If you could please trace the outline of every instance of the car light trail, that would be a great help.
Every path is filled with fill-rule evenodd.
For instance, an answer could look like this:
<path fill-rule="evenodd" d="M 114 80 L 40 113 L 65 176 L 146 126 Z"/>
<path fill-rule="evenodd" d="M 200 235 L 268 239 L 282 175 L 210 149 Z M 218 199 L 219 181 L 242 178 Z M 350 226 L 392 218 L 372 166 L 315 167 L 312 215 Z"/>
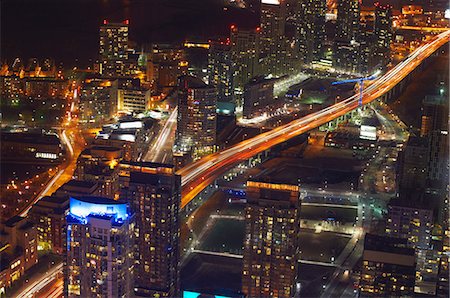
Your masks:
<path fill-rule="evenodd" d="M 177 173 L 182 176 L 182 197 L 181 208 L 183 208 L 199 194 L 205 188 L 221 175 L 238 163 L 248 159 L 278 144 L 329 122 L 357 108 L 359 96 L 354 95 L 346 99 L 322 110 L 311 114 L 239 143 L 221 151 L 207 156 L 179 170 Z M 377 79 L 363 91 L 363 103 L 366 104 L 372 102 L 385 94 L 394 87 L 426 59 L 442 46 L 449 41 L 450 31 L 445 31 L 437 36 L 432 40 L 418 48 L 403 61 L 390 70 L 385 74 Z"/>

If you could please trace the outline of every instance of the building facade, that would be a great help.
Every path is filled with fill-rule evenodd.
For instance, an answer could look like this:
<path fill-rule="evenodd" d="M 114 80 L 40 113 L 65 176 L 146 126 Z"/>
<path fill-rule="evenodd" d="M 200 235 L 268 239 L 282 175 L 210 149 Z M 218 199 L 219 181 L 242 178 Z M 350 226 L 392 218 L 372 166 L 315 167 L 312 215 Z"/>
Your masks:
<path fill-rule="evenodd" d="M 209 45 L 208 60 L 208 83 L 216 87 L 217 91 L 217 101 L 224 102 L 234 102 L 234 86 L 233 82 L 234 74 L 234 66 L 232 57 L 231 44 L 230 38 L 223 41 L 210 41 Z"/>
<path fill-rule="evenodd" d="M 128 72 L 127 66 L 128 56 L 128 22 L 120 23 L 109 23 L 105 20 L 100 28 L 99 54 L 100 64 L 100 73 L 105 76 L 112 77 L 125 76 Z"/>
<path fill-rule="evenodd" d="M 175 146 L 177 151 L 188 151 L 192 149 L 195 155 L 199 156 L 211 153 L 215 150 L 216 140 L 216 126 L 217 118 L 216 114 L 217 104 L 216 90 L 202 81 L 201 79 L 191 76 L 181 76 L 179 80 L 177 97 L 178 101 L 178 108 L 177 125 Z"/>
<path fill-rule="evenodd" d="M 306 0 L 300 2 L 299 9 L 299 27 L 297 27 L 299 39 L 299 49 L 300 59 L 305 63 L 310 63 L 319 60 L 323 56 L 325 36 L 325 24 L 326 4 L 326 0 Z"/>
<path fill-rule="evenodd" d="M 414 292 L 415 276 L 415 250 L 412 248 L 408 248 L 406 239 L 388 237 L 371 234 L 365 234 L 361 271 L 359 285 L 360 296 L 363 297 L 412 296 Z"/>
<path fill-rule="evenodd" d="M 420 207 L 418 203 L 412 203 L 414 200 L 408 200 L 394 199 L 389 202 L 386 228 L 386 232 L 390 237 L 403 238 L 407 239 L 409 247 L 421 249 L 429 249 L 431 241 L 431 234 L 433 226 L 433 210 Z"/>
<path fill-rule="evenodd" d="M 249 297 L 293 297 L 297 295 L 298 288 L 298 271 L 300 219 L 300 208 L 299 187 L 295 185 L 280 184 L 267 182 L 247 181 L 246 227 L 246 236 L 244 240 L 243 270 L 242 279 L 242 292 Z"/>
<path fill-rule="evenodd" d="M 133 209 L 136 210 L 136 232 L 137 237 L 135 253 L 135 295 L 139 296 L 162 297 L 176 297 L 180 296 L 179 283 L 179 248 L 180 226 L 178 215 L 181 199 L 181 176 L 175 175 L 173 165 L 153 163 L 121 163 L 120 170 L 121 198 L 128 200 Z"/>
<path fill-rule="evenodd" d="M 134 217 L 127 204 L 123 202 L 100 197 L 81 197 L 75 198 L 71 197 L 69 211 L 67 217 L 66 248 L 64 268 L 64 297 L 133 297 L 133 261 Z"/>

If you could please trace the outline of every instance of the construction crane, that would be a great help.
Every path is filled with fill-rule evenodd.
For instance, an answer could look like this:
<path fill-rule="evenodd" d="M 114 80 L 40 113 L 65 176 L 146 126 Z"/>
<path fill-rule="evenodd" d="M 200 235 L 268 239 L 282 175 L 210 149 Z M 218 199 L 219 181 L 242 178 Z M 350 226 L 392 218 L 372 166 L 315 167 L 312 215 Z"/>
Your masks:
<path fill-rule="evenodd" d="M 351 79 L 346 80 L 338 81 L 333 82 L 332 85 L 338 85 L 352 83 L 358 83 L 359 85 L 359 95 L 358 106 L 362 106 L 363 102 L 363 95 L 364 81 L 370 81 L 375 79 L 380 73 L 380 71 L 377 71 L 376 73 L 370 76 L 366 77 Z"/>

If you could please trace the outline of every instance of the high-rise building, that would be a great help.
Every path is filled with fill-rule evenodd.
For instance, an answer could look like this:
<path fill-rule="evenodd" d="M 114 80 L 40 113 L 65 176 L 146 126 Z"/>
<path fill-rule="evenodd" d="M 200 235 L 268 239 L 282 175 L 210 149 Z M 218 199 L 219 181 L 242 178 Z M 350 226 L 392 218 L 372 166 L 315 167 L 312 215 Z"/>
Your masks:
<path fill-rule="evenodd" d="M 260 33 L 259 57 L 264 61 L 264 66 L 262 72 L 267 75 L 272 74 L 279 75 L 286 71 L 285 67 L 286 55 L 285 23 L 286 21 L 286 1 L 272 0 L 262 0 L 261 4 L 260 27 L 261 28 Z"/>
<path fill-rule="evenodd" d="M 246 228 L 246 235 L 244 242 L 242 288 L 243 293 L 249 297 L 295 297 L 298 293 L 298 271 L 300 219 L 300 209 L 301 203 L 299 195 L 299 187 L 295 185 L 253 181 L 247 181 Z"/>
<path fill-rule="evenodd" d="M 388 211 L 386 227 L 386 234 L 392 237 L 407 239 L 408 246 L 416 249 L 430 249 L 431 235 L 433 224 L 433 209 L 421 206 L 420 202 L 414 198 L 407 197 L 409 198 L 392 199 L 388 205 Z"/>
<path fill-rule="evenodd" d="M 216 144 L 216 113 L 217 103 L 216 90 L 202 81 L 201 79 L 191 76 L 183 76 L 179 78 L 177 98 L 178 100 L 178 110 L 177 125 L 175 147 L 175 151 L 187 151 L 192 150 L 195 156 L 201 156 L 213 152 Z"/>
<path fill-rule="evenodd" d="M 380 236 L 371 234 L 366 234 L 364 241 L 364 249 L 362 259 L 362 265 L 359 285 L 360 295 L 364 297 L 369 296 L 377 297 L 386 296 L 412 296 L 414 292 L 415 276 L 415 249 L 407 247 L 407 239 Z"/>
<path fill-rule="evenodd" d="M 352 40 L 357 40 L 359 34 L 360 20 L 360 0 L 338 0 L 337 15 L 337 25 L 336 40 L 340 41 L 349 42 Z"/>
<path fill-rule="evenodd" d="M 426 138 L 411 136 L 407 142 L 405 147 L 398 157 L 399 161 L 397 165 L 397 187 L 400 192 L 405 194 L 408 193 L 413 193 L 424 189 L 426 185 L 427 169 L 427 154 L 428 150 Z"/>
<path fill-rule="evenodd" d="M 448 121 L 449 117 L 448 108 L 448 97 L 444 93 L 445 91 L 442 85 L 442 94 L 438 95 L 427 95 L 423 101 L 423 109 L 421 125 L 421 135 L 428 137 L 428 179 L 432 181 L 444 181 L 448 182 L 449 163 L 448 138 Z"/>
<path fill-rule="evenodd" d="M 374 45 L 373 54 L 375 57 L 375 61 L 377 64 L 378 68 L 383 68 L 387 66 L 391 61 L 390 54 L 390 47 L 392 39 L 392 9 L 390 5 L 383 5 L 378 2 L 374 5 L 376 6 L 375 10 L 374 31 Z"/>
<path fill-rule="evenodd" d="M 137 239 L 136 243 L 135 284 L 135 295 L 153 297 L 179 297 L 179 248 L 180 226 L 178 215 L 181 198 L 181 177 L 175 174 L 172 165 L 145 162 L 141 163 L 135 162 L 123 162 L 119 165 L 120 169 L 121 198 L 128 200 L 136 213 L 136 232 Z"/>
<path fill-rule="evenodd" d="M 232 24 L 230 36 L 233 64 L 234 64 L 234 88 L 242 93 L 245 84 L 258 73 L 258 63 L 259 43 L 260 33 L 261 29 L 259 27 L 253 30 L 243 30 Z M 237 99 L 237 103 L 239 106 L 239 99 Z"/>
<path fill-rule="evenodd" d="M 215 41 L 210 41 L 209 45 L 208 62 L 208 83 L 217 89 L 217 101 L 222 102 L 233 102 L 234 96 L 234 87 L 233 83 L 234 71 L 234 66 L 232 57 L 231 44 L 230 38 L 225 40 Z"/>
<path fill-rule="evenodd" d="M 64 269 L 64 291 L 65 297 L 132 297 L 133 291 L 132 281 L 133 277 L 133 257 L 134 219 L 127 203 L 100 197 L 71 197 L 67 222 L 66 251 Z"/>
<path fill-rule="evenodd" d="M 360 53 L 361 48 L 360 39 L 361 41 L 360 32 L 360 5 L 358 0 L 338 0 L 337 19 L 337 28 L 335 40 L 335 63 L 336 67 L 342 70 L 353 72 L 359 71 Z"/>
<path fill-rule="evenodd" d="M 311 63 L 312 61 L 316 61 L 322 58 L 324 47 L 323 45 L 325 40 L 325 24 L 326 4 L 326 0 L 306 0 L 300 1 L 299 10 L 299 32 L 299 45 L 300 59 L 305 63 Z"/>
<path fill-rule="evenodd" d="M 99 48 L 100 72 L 103 75 L 111 77 L 125 76 L 128 72 L 127 66 L 128 56 L 128 21 L 121 23 L 110 23 L 105 20 L 100 28 L 100 44 Z"/>

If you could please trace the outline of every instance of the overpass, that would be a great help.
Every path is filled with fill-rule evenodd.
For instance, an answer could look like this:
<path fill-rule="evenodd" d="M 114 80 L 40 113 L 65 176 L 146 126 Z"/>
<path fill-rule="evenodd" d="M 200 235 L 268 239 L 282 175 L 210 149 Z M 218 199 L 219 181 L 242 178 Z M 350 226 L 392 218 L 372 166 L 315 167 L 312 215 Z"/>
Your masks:
<path fill-rule="evenodd" d="M 216 179 L 237 164 L 250 158 L 280 143 L 318 127 L 346 114 L 358 108 L 359 95 L 356 94 L 340 102 L 316 112 L 295 120 L 289 123 L 249 139 L 243 141 L 237 144 L 213 154 L 208 155 L 199 160 L 188 165 L 177 172 L 182 178 L 182 195 L 181 208 L 185 207 L 199 194 L 209 185 L 213 183 Z M 450 31 L 445 31 L 418 48 L 405 59 L 373 82 L 370 86 L 366 87 L 363 93 L 363 104 L 369 103 L 388 94 L 397 84 L 401 84 L 403 80 L 409 76 L 419 65 L 449 41 L 450 37 Z"/>

